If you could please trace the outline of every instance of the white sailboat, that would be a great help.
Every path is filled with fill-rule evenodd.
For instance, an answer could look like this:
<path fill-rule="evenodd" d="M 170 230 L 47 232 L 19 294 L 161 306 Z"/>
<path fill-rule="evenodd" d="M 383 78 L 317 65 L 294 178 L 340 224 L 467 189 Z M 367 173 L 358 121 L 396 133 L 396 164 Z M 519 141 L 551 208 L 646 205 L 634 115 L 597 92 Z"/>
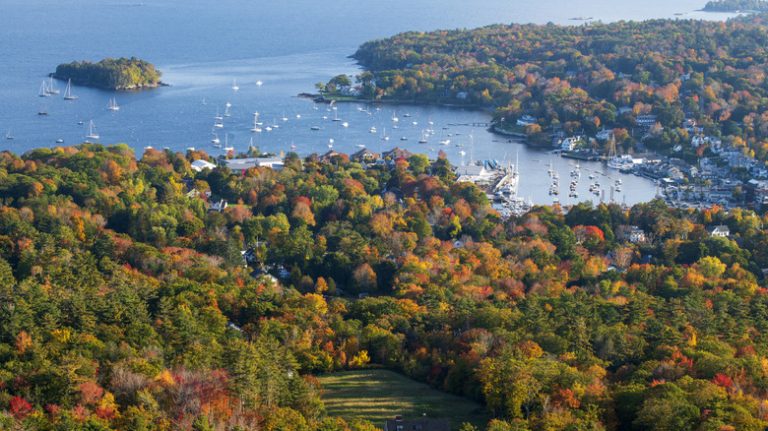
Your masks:
<path fill-rule="evenodd" d="M 12 134 L 10 129 L 9 129 L 6 134 L 5 137 L 6 140 L 13 140 L 14 138 Z"/>
<path fill-rule="evenodd" d="M 260 133 L 262 130 L 260 126 L 263 124 L 259 122 L 259 114 L 258 112 L 254 112 L 253 117 L 254 115 L 253 127 L 251 128 L 251 132 L 256 133 Z"/>
<path fill-rule="evenodd" d="M 239 91 L 240 88 L 237 84 L 237 83 L 236 79 L 233 79 L 232 90 L 236 92 Z"/>
<path fill-rule="evenodd" d="M 87 135 L 86 136 L 87 139 L 97 140 L 101 137 L 100 136 L 97 131 L 94 123 L 92 119 L 89 123 L 89 131 Z"/>
<path fill-rule="evenodd" d="M 71 85 L 72 83 L 70 78 L 65 89 L 64 96 L 63 95 L 64 100 L 73 101 L 71 100 L 76 100 L 78 97 L 72 94 Z"/>
<path fill-rule="evenodd" d="M 46 82 L 47 81 L 42 81 L 39 91 L 38 96 L 41 97 L 47 97 L 50 95 L 48 91 L 48 86 Z"/>
<path fill-rule="evenodd" d="M 216 133 L 214 129 L 212 132 L 213 136 L 211 143 L 212 143 L 214 147 L 220 147 L 221 145 L 220 140 L 217 133 Z"/>
<path fill-rule="evenodd" d="M 231 116 L 230 107 L 232 106 L 230 102 L 226 102 L 225 106 L 224 117 L 229 117 Z"/>
<path fill-rule="evenodd" d="M 47 91 L 49 95 L 56 95 L 60 94 L 60 91 L 56 88 L 55 83 L 53 77 L 50 77 L 48 86 Z"/>
<path fill-rule="evenodd" d="M 120 110 L 120 106 L 117 103 L 115 98 L 111 98 L 109 101 L 109 103 L 107 109 L 111 111 L 115 112 Z"/>

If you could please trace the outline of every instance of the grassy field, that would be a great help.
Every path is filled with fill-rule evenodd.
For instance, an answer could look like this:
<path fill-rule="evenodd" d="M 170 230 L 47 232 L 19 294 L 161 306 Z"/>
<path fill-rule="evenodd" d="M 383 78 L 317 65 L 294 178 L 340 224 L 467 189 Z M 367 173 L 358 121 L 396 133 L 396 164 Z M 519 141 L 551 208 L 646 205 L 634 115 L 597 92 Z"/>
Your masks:
<path fill-rule="evenodd" d="M 445 393 L 388 370 L 361 370 L 328 374 L 319 377 L 323 388 L 323 400 L 329 415 L 342 417 L 346 419 L 359 418 L 371 421 L 378 427 L 382 427 L 385 420 L 401 414 L 404 418 L 419 417 L 425 413 L 429 417 L 450 419 L 452 429 L 456 429 L 464 422 L 470 422 L 484 427 L 489 418 L 481 405 L 470 400 Z"/>

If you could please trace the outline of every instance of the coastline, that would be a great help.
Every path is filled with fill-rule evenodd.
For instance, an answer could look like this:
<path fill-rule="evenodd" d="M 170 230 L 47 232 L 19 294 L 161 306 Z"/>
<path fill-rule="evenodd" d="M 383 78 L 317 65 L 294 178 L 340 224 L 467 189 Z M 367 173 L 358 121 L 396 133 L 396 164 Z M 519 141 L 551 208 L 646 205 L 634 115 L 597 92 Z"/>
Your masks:
<path fill-rule="evenodd" d="M 172 85 L 161 81 L 156 84 L 141 85 L 126 87 L 112 87 L 89 84 L 76 83 L 74 78 L 68 77 L 60 76 L 53 72 L 48 74 L 48 77 L 65 82 L 72 79 L 74 85 L 108 91 L 138 91 L 149 90 L 164 87 L 169 87 Z"/>

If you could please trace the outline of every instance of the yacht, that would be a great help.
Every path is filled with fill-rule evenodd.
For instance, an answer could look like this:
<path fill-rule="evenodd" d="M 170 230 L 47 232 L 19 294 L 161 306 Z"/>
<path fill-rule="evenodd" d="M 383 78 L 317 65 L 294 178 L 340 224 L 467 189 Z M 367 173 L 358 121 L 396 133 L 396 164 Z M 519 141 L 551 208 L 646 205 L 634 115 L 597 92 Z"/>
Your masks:
<path fill-rule="evenodd" d="M 313 131 L 319 131 L 320 129 L 320 127 L 318 126 L 311 126 L 310 130 L 311 129 Z"/>
<path fill-rule="evenodd" d="M 239 91 L 240 88 L 237 84 L 237 83 L 236 79 L 233 79 L 232 90 L 236 92 Z"/>
<path fill-rule="evenodd" d="M 47 81 L 42 81 L 39 91 L 38 96 L 41 97 L 47 97 L 51 94 L 48 91 L 48 86 L 46 82 Z"/>
<path fill-rule="evenodd" d="M 9 129 L 5 136 L 5 139 L 8 140 L 12 140 L 14 139 L 13 135 L 12 135 L 10 130 Z"/>
<path fill-rule="evenodd" d="M 60 138 L 58 140 L 57 138 L 55 142 L 58 144 L 60 144 L 64 143 L 64 139 Z"/>
<path fill-rule="evenodd" d="M 64 100 L 70 101 L 75 100 L 79 97 L 72 94 L 71 86 L 72 83 L 71 79 L 69 79 L 63 96 Z"/>
<path fill-rule="evenodd" d="M 213 138 L 211 139 L 211 143 L 212 143 L 214 147 L 219 147 L 221 146 L 221 142 L 220 139 L 215 131 L 213 131 Z"/>
<path fill-rule="evenodd" d="M 89 123 L 89 131 L 87 135 L 86 136 L 87 139 L 97 140 L 101 137 L 100 136 L 96 130 L 95 124 L 94 123 L 92 119 Z"/>
<path fill-rule="evenodd" d="M 50 77 L 48 86 L 47 91 L 49 95 L 56 95 L 60 94 L 59 90 L 55 87 L 55 83 L 53 77 Z"/>
<path fill-rule="evenodd" d="M 349 123 L 348 122 L 344 122 L 340 125 L 342 125 L 342 127 L 347 128 L 349 127 Z"/>
<path fill-rule="evenodd" d="M 115 112 L 120 110 L 120 106 L 117 103 L 115 98 L 111 98 L 109 101 L 109 103 L 107 109 L 111 111 Z"/>

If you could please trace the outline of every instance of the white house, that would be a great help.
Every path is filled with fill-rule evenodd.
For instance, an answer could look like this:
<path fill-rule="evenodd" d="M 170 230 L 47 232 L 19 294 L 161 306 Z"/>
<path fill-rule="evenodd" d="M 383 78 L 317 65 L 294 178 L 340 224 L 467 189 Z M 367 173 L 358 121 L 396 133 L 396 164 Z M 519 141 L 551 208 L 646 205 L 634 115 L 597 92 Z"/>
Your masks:
<path fill-rule="evenodd" d="M 280 170 L 284 167 L 284 163 L 282 159 L 278 157 L 259 157 L 255 158 L 248 158 L 230 159 L 223 161 L 230 170 L 245 170 L 257 167 L 268 167 L 274 170 Z"/>
<path fill-rule="evenodd" d="M 717 225 L 719 226 L 710 227 L 709 232 L 712 237 L 717 237 L 726 238 L 730 236 L 730 231 L 728 226 L 724 225 Z"/>
<path fill-rule="evenodd" d="M 536 124 L 536 120 L 537 119 L 532 116 L 528 115 L 524 115 L 518 119 L 516 123 L 518 126 L 522 126 L 523 127 L 531 125 Z"/>
<path fill-rule="evenodd" d="M 202 159 L 197 159 L 199 160 L 196 160 L 191 163 L 191 167 L 194 171 L 199 172 L 203 171 L 205 169 L 212 169 L 216 168 L 216 165 L 212 163 Z"/>

